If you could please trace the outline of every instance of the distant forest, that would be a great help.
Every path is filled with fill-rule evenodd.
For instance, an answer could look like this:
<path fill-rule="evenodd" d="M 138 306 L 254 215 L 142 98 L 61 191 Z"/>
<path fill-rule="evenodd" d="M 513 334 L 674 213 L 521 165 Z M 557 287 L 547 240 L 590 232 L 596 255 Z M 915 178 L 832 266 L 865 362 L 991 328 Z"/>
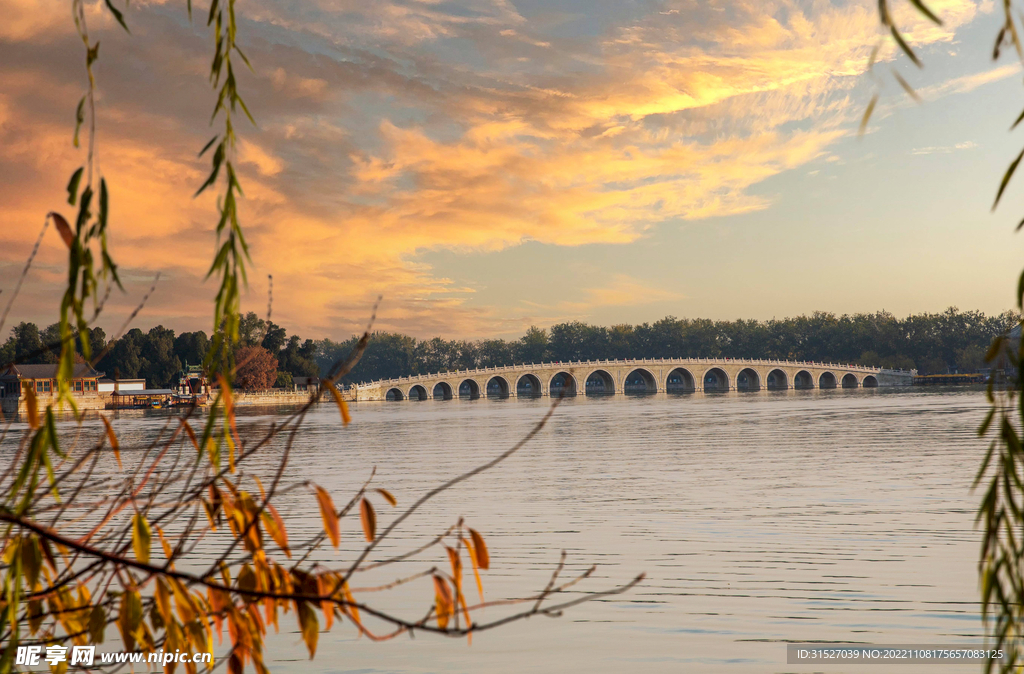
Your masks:
<path fill-rule="evenodd" d="M 1014 311 L 994 316 L 951 308 L 936 314 L 916 314 L 902 319 L 885 312 L 836 316 L 825 312 L 785 319 L 720 321 L 667 317 L 651 324 L 596 326 L 576 321 L 557 324 L 546 330 L 533 326 L 518 340 L 495 339 L 475 341 L 434 339 L 420 340 L 399 333 L 375 332 L 361 361 L 343 383 L 352 383 L 424 373 L 529 362 L 632 358 L 699 357 L 759 358 L 845 362 L 904 369 L 917 369 L 923 374 L 973 372 L 985 367 L 984 356 L 992 339 L 1020 321 Z M 150 387 L 171 387 L 184 365 L 201 365 L 211 342 L 203 331 L 176 333 L 159 325 L 145 332 L 137 328 L 110 342 L 101 328 L 91 330 L 90 341 L 93 353 L 108 352 L 96 367 L 110 377 L 146 379 Z M 303 339 L 250 313 L 241 318 L 241 347 L 267 350 L 271 385 L 289 386 L 295 376 L 318 376 L 355 347 L 356 336 L 343 341 Z M 18 324 L 0 349 L 0 362 L 48 363 L 57 361 L 59 337 L 57 324 L 41 330 L 31 322 Z"/>

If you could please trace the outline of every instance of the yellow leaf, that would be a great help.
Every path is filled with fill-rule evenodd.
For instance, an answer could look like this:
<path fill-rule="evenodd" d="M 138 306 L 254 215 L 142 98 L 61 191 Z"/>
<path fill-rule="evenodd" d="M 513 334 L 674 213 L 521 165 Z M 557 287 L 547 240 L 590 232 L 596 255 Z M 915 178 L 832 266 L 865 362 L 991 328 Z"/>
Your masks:
<path fill-rule="evenodd" d="M 169 579 L 175 599 L 175 604 L 180 618 L 183 623 L 189 623 L 200 613 L 194 599 L 182 582 L 178 578 L 170 577 Z"/>
<path fill-rule="evenodd" d="M 23 389 L 24 387 L 29 426 L 33 431 L 39 427 L 39 416 L 34 384 L 33 382 L 24 382 Z"/>
<path fill-rule="evenodd" d="M 234 409 L 232 390 L 229 383 L 223 375 L 218 375 L 218 379 L 224 404 L 224 411 L 225 419 L 231 429 L 225 435 L 229 450 L 229 471 L 234 474 L 234 453 L 236 444 L 241 448 L 241 444 L 238 434 Z"/>
<path fill-rule="evenodd" d="M 121 598 L 120 611 L 117 621 L 117 625 L 120 631 L 125 650 L 135 650 L 136 641 L 135 637 L 137 629 L 142 620 L 142 608 L 140 596 L 137 591 L 125 591 Z"/>
<path fill-rule="evenodd" d="M 164 620 L 165 624 L 171 624 L 173 617 L 170 596 L 170 590 L 166 582 L 163 578 L 158 577 L 156 585 L 155 598 L 157 609 Z"/>
<path fill-rule="evenodd" d="M 106 435 L 116 459 L 120 470 L 123 470 L 123 466 L 121 461 L 119 449 L 119 443 L 110 423 L 108 419 L 105 416 L 99 415 L 104 424 L 106 429 Z"/>
<path fill-rule="evenodd" d="M 208 591 L 208 597 L 215 629 L 218 637 L 218 644 L 223 643 L 223 614 L 227 613 L 227 609 L 232 603 L 225 592 L 210 588 Z"/>
<path fill-rule="evenodd" d="M 197 450 L 197 453 L 201 451 L 199 447 L 197 437 L 194 430 L 186 419 L 181 419 L 181 424 L 189 438 L 192 443 Z"/>
<path fill-rule="evenodd" d="M 266 502 L 266 493 L 263 485 L 261 481 L 258 476 L 253 475 L 253 479 L 257 485 L 261 495 L 261 499 Z"/>
<path fill-rule="evenodd" d="M 44 560 L 51 571 L 55 574 L 57 573 L 56 561 L 53 555 L 50 542 L 46 539 L 40 537 L 39 541 Z M 79 590 L 81 591 L 86 588 L 83 586 L 79 586 Z"/>
<path fill-rule="evenodd" d="M 310 655 L 312 661 L 316 651 L 319 629 L 318 621 L 314 612 L 306 602 L 299 601 L 298 604 L 298 620 L 302 635 L 303 640 L 306 644 Z"/>
<path fill-rule="evenodd" d="M 46 615 L 42 601 L 38 600 L 29 600 L 26 614 L 28 618 L 29 633 L 35 635 L 38 631 Z"/>
<path fill-rule="evenodd" d="M 266 503 L 266 509 L 263 514 L 265 527 L 271 537 L 278 546 L 289 558 L 291 557 L 288 545 L 287 532 L 283 520 L 276 509 L 272 504 Z"/>
<path fill-rule="evenodd" d="M 133 547 L 137 560 L 145 564 L 149 563 L 152 536 L 150 526 L 144 515 L 140 513 L 133 516 Z"/>
<path fill-rule="evenodd" d="M 328 389 L 335 401 L 335 402 L 339 409 L 343 421 L 343 425 L 347 426 L 351 421 L 351 417 L 349 413 L 347 405 L 341 394 L 333 384 L 328 384 Z"/>
<path fill-rule="evenodd" d="M 28 582 L 29 587 L 34 589 L 38 581 L 43 561 L 42 552 L 38 540 L 35 536 L 27 536 L 22 539 L 20 547 L 20 553 L 22 568 Z"/>
<path fill-rule="evenodd" d="M 342 583 L 342 593 L 346 602 L 348 602 L 347 611 L 355 622 L 362 628 L 360 614 L 358 608 L 355 604 L 355 601 L 350 591 L 347 583 Z"/>
<path fill-rule="evenodd" d="M 107 617 L 103 606 L 99 605 L 95 605 L 92 610 L 89 617 L 89 636 L 91 644 L 100 644 L 104 642 Z"/>
<path fill-rule="evenodd" d="M 360 515 L 363 528 L 366 539 L 370 542 L 374 541 L 376 533 L 376 516 L 372 504 L 365 497 L 361 500 L 360 507 Z"/>
<path fill-rule="evenodd" d="M 200 499 L 205 513 L 208 519 L 212 531 L 217 531 L 217 529 L 213 507 L 206 499 Z"/>
<path fill-rule="evenodd" d="M 476 562 L 480 569 L 489 570 L 489 554 L 483 538 L 476 530 L 469 528 L 469 532 L 473 542 L 473 550 L 476 556 Z"/>
<path fill-rule="evenodd" d="M 484 598 L 481 579 L 478 568 L 477 558 L 471 542 L 469 539 L 463 538 L 463 541 L 466 545 L 472 565 L 480 599 L 483 603 Z"/>
<path fill-rule="evenodd" d="M 446 629 L 448 624 L 449 618 L 453 613 L 454 606 L 451 591 L 445 579 L 435 574 L 433 577 L 435 588 L 435 607 L 439 629 Z"/>
<path fill-rule="evenodd" d="M 230 432 L 224 434 L 225 439 L 228 446 L 229 453 L 228 458 L 229 472 L 234 473 L 235 471 L 234 461 L 235 449 L 235 445 Z"/>
<path fill-rule="evenodd" d="M 250 566 L 247 564 L 242 566 L 238 573 L 236 580 L 236 586 L 240 589 L 246 592 L 254 592 L 257 588 L 257 581 L 255 573 Z"/>
<path fill-rule="evenodd" d="M 334 547 L 337 548 L 340 542 L 340 531 L 338 519 L 332 499 L 326 490 L 319 486 L 314 485 L 317 494 L 317 498 L 325 530 Z"/>
<path fill-rule="evenodd" d="M 462 563 L 459 554 L 455 549 L 445 545 L 448 554 L 453 573 L 452 577 L 455 581 L 457 590 L 461 590 Z"/>
<path fill-rule="evenodd" d="M 166 538 L 161 528 L 157 525 L 157 530 L 158 536 L 161 542 L 166 559 L 170 560 L 173 554 L 173 549 L 169 542 Z"/>
<path fill-rule="evenodd" d="M 397 506 L 397 501 L 393 495 L 387 490 L 382 488 L 374 489 L 385 498 L 389 503 L 393 507 Z"/>
<path fill-rule="evenodd" d="M 334 605 L 329 599 L 325 599 L 320 602 L 320 607 L 325 619 L 325 631 L 329 631 L 333 624 L 333 619 L 334 613 L 333 609 Z M 318 594 L 323 597 L 329 596 L 333 594 L 333 587 L 331 581 L 323 574 L 317 576 Z"/>

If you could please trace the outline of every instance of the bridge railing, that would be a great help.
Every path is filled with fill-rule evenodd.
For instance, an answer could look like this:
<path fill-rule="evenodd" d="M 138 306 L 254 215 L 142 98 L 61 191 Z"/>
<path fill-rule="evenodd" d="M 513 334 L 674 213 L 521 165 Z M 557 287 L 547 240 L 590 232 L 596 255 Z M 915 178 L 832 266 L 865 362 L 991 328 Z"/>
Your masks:
<path fill-rule="evenodd" d="M 851 371 L 875 373 L 887 372 L 911 374 L 907 370 L 887 370 L 868 366 L 810 361 L 790 361 L 773 359 L 689 358 L 659 359 L 644 359 L 598 360 L 536 363 L 479 368 L 423 374 L 357 384 L 356 387 L 386 386 L 394 384 L 417 382 L 439 378 L 470 377 L 482 374 L 516 371 L 533 368 L 553 369 L 562 366 L 593 366 L 598 365 L 615 366 L 627 364 L 679 365 L 720 363 L 758 365 L 774 365 L 790 367 L 803 367 L 837 369 Z"/>

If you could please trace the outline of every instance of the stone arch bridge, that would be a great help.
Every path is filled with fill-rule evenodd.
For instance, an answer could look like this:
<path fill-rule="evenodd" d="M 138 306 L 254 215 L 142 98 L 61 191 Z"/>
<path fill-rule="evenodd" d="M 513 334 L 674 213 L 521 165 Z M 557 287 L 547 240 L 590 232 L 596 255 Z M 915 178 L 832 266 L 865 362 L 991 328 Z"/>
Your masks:
<path fill-rule="evenodd" d="M 634 359 L 527 364 L 420 375 L 356 385 L 354 399 L 360 401 L 389 400 L 410 400 L 497 397 L 535 397 L 556 395 L 617 395 L 621 394 L 711 392 L 806 389 L 865 388 L 908 385 L 912 383 L 913 372 L 843 364 L 770 360 L 729 359 Z"/>

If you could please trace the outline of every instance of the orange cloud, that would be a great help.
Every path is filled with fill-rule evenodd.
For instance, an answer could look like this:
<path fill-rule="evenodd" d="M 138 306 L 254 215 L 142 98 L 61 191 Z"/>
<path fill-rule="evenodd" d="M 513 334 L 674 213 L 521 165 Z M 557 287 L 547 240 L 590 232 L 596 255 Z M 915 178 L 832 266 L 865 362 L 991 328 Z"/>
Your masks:
<path fill-rule="evenodd" d="M 440 2 L 316 2 L 297 8 L 264 1 L 251 8 L 245 47 L 258 72 L 238 76 L 260 128 L 237 127 L 242 139 L 234 156 L 247 194 L 241 207 L 255 261 L 248 306 L 262 308 L 268 272 L 274 275 L 275 320 L 304 335 L 340 337 L 361 327 L 377 294 L 387 296 L 379 327 L 423 334 L 477 335 L 524 328 L 528 318 L 475 305 L 473 289 L 438 275 L 417 257 L 427 250 L 494 251 L 530 240 L 556 245 L 629 244 L 663 222 L 721 216 L 767 208 L 772 198 L 750 193 L 752 185 L 817 158 L 849 130 L 860 107 L 847 99 L 879 33 L 873 7 L 827 2 L 734 2 L 727 20 L 706 8 L 670 1 L 659 13 L 607 29 L 599 38 L 566 40 L 546 34 L 503 0 L 470 0 L 462 12 L 448 12 Z M 185 26 L 176 7 L 131 4 L 132 37 L 117 33 L 94 2 L 96 34 L 105 44 L 98 67 L 100 86 L 99 165 L 112 188 L 114 249 L 133 293 L 110 303 L 111 319 L 126 315 L 159 269 L 165 273 L 147 315 L 185 329 L 206 326 L 213 286 L 202 282 L 213 250 L 214 196 L 191 197 L 209 165 L 194 154 L 207 140 L 212 95 L 204 81 L 208 38 Z M 81 45 L 47 4 L 30 0 L 4 0 L 11 20 L 0 30 L 0 44 L 13 56 L 0 66 L 0 194 L 6 226 L 0 233 L 0 282 L 10 288 L 48 210 L 63 204 L 63 184 L 84 155 L 70 147 L 70 113 L 82 92 Z M 949 41 L 978 11 L 968 0 L 946 0 L 938 6 L 947 22 L 939 28 L 908 15 L 902 19 L 915 46 Z M 26 306 L 51 306 L 64 254 L 56 237 L 49 237 L 26 293 Z M 574 311 L 625 303 L 640 293 L 668 302 L 676 296 L 622 276 L 605 287 L 586 289 Z M 464 61 L 444 50 L 472 43 Z M 34 43 L 57 24 L 48 45 Z"/>

